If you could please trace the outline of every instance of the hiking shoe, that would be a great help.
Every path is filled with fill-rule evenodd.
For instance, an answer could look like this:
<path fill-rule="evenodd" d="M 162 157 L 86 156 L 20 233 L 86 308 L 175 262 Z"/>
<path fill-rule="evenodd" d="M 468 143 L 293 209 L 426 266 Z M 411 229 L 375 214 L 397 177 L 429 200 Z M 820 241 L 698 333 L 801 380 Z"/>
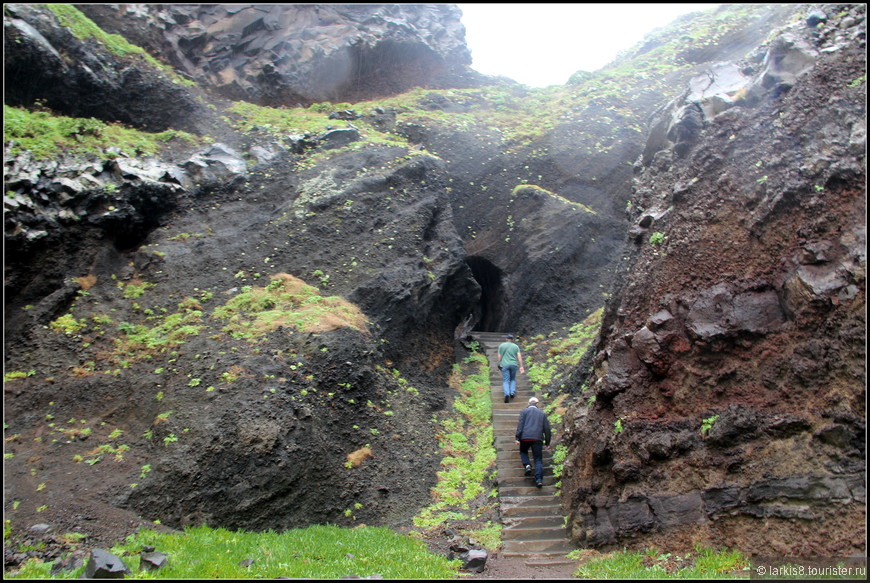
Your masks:
<path fill-rule="evenodd" d="M 542 488 L 543 484 L 542 481 L 539 481 L 535 483 L 538 489 Z"/>
<path fill-rule="evenodd" d="M 532 472 L 532 469 L 530 465 L 526 465 L 525 468 L 525 475 L 527 476 L 531 476 Z"/>
<path fill-rule="evenodd" d="M 515 394 L 511 394 L 510 397 L 512 399 L 514 399 L 516 395 Z"/>
<path fill-rule="evenodd" d="M 507 403 L 508 403 L 510 398 L 509 396 L 505 396 L 504 398 L 504 402 Z"/>

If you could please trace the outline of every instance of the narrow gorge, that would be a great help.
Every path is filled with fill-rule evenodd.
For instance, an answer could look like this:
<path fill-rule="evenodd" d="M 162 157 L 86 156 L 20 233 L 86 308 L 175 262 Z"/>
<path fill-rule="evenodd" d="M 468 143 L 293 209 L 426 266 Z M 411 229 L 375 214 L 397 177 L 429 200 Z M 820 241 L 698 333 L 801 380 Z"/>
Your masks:
<path fill-rule="evenodd" d="M 554 341 L 598 313 L 600 329 L 586 353 L 534 388 L 558 407 L 557 439 L 565 453 L 559 492 L 571 543 L 583 549 L 719 547 L 772 556 L 866 556 L 866 27 L 865 4 L 737 4 L 685 16 L 656 31 L 598 72 L 579 71 L 563 85 L 537 89 L 473 71 L 460 9 L 454 5 L 383 5 L 5 4 L 4 9 L 4 337 L 4 514 L 11 537 L 33 539 L 32 526 L 48 522 L 59 532 L 87 532 L 89 544 L 108 546 L 146 524 L 175 529 L 190 525 L 277 531 L 316 524 L 381 525 L 407 532 L 417 511 L 429 505 L 440 464 L 438 426 L 457 394 L 448 382 L 455 363 L 478 345 L 474 334 L 507 331 L 540 347 L 538 365 L 558 355 Z"/>

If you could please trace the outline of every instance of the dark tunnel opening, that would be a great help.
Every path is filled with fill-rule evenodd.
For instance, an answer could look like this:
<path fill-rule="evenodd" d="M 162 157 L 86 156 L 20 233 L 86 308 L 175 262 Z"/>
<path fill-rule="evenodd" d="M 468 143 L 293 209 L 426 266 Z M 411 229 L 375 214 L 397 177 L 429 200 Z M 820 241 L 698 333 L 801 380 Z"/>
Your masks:
<path fill-rule="evenodd" d="M 502 319 L 505 300 L 504 289 L 502 283 L 502 271 L 495 265 L 486 259 L 475 256 L 470 256 L 466 260 L 474 278 L 481 288 L 481 296 L 478 309 L 480 314 L 475 327 L 476 331 L 490 332 L 499 331 Z"/>

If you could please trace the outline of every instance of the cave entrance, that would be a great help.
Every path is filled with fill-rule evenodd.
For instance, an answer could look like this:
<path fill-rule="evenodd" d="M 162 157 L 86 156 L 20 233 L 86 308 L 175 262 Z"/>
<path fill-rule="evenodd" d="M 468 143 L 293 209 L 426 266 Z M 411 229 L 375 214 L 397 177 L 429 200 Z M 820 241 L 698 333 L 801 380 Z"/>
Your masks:
<path fill-rule="evenodd" d="M 475 329 L 479 331 L 488 332 L 498 331 L 501 324 L 505 300 L 505 295 L 502 280 L 502 271 L 490 261 L 477 256 L 470 256 L 465 260 L 471 270 L 474 279 L 481 286 L 481 295 L 478 309 L 480 314 Z"/>

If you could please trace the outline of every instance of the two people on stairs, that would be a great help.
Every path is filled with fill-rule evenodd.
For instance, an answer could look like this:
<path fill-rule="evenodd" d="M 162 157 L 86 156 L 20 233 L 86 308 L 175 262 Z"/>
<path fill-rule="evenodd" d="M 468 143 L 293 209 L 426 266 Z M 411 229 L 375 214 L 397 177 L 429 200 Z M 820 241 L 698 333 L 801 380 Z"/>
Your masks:
<path fill-rule="evenodd" d="M 535 397 L 530 397 L 528 406 L 521 411 L 519 418 L 515 436 L 516 442 L 519 446 L 521 461 L 525 469 L 525 476 L 531 476 L 533 471 L 537 488 L 543 487 L 543 451 L 545 447 L 549 451 L 551 436 L 551 427 L 547 415 L 538 406 L 539 400 Z M 534 465 L 533 470 L 528 452 L 531 448 Z"/>
<path fill-rule="evenodd" d="M 504 402 L 507 403 L 516 396 L 516 378 L 517 372 L 525 373 L 522 354 L 518 345 L 513 342 L 514 335 L 508 334 L 498 348 L 498 367 L 501 371 L 503 384 Z"/>
<path fill-rule="evenodd" d="M 547 415 L 538 406 L 539 400 L 535 397 L 531 397 L 526 408 L 520 413 L 515 438 L 520 450 L 520 457 L 525 470 L 525 476 L 531 476 L 534 472 L 534 478 L 538 488 L 543 487 L 543 448 L 549 449 L 551 437 L 551 428 Z M 504 402 L 507 403 L 516 396 L 516 372 L 525 373 L 525 369 L 521 350 L 513 341 L 515 336 L 508 334 L 498 348 L 498 366 L 502 373 Z M 529 449 L 532 453 L 532 460 L 529 456 Z"/>

